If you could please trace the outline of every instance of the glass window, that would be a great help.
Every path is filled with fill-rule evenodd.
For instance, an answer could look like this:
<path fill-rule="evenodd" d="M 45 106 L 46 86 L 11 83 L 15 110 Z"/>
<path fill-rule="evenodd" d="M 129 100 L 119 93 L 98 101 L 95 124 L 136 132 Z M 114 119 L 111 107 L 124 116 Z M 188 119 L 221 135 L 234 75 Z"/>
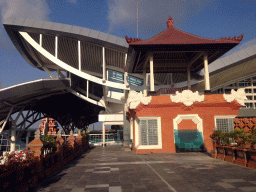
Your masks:
<path fill-rule="evenodd" d="M 253 82 L 253 86 L 256 86 L 256 82 Z"/>
<path fill-rule="evenodd" d="M 252 93 L 252 90 L 250 89 L 245 89 L 245 93 Z"/>
<path fill-rule="evenodd" d="M 231 93 L 231 89 L 225 89 L 225 94 L 230 94 Z"/>
<path fill-rule="evenodd" d="M 252 96 L 246 96 L 248 100 L 252 100 Z"/>
<path fill-rule="evenodd" d="M 248 108 L 253 108 L 253 103 L 245 103 L 247 109 Z"/>
<path fill-rule="evenodd" d="M 157 119 L 142 119 L 144 120 L 140 120 L 139 123 L 140 141 L 140 145 L 158 145 L 158 128 Z"/>
<path fill-rule="evenodd" d="M 227 86 L 229 87 L 236 87 L 236 83 L 234 83 L 229 85 Z"/>
<path fill-rule="evenodd" d="M 234 130 L 234 122 L 233 118 L 217 118 L 216 120 L 216 124 L 217 130 L 219 130 L 225 132 L 230 132 Z"/>
<path fill-rule="evenodd" d="M 256 100 L 256 96 L 254 96 L 254 100 Z"/>

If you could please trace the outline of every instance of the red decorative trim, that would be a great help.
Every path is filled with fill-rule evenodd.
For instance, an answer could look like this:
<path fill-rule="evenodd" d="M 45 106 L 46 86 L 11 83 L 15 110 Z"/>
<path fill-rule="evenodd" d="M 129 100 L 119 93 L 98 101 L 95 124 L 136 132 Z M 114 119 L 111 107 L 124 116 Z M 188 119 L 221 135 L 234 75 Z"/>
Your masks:
<path fill-rule="evenodd" d="M 242 33 L 240 36 L 236 38 L 236 36 L 232 37 L 234 38 L 227 37 L 229 38 L 225 37 L 224 38 L 222 37 L 218 40 L 230 40 L 239 41 L 240 42 L 243 38 L 244 35 Z"/>
<path fill-rule="evenodd" d="M 129 38 L 126 36 L 125 36 L 127 43 L 138 42 L 139 41 L 143 41 L 141 39 L 137 38 Z"/>

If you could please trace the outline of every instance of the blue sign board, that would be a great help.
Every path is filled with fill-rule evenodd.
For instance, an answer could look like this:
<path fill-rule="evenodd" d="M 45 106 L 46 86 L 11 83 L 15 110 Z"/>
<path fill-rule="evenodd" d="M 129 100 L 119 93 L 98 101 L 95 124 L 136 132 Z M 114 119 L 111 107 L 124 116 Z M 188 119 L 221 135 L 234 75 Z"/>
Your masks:
<path fill-rule="evenodd" d="M 112 71 L 108 71 L 108 80 L 110 81 L 124 84 L 124 74 L 118 72 Z M 137 79 L 138 78 L 128 76 L 127 78 L 127 82 L 131 85 L 142 86 L 143 84 L 143 80 Z M 124 90 L 115 88 L 109 87 L 109 91 L 113 91 L 117 92 L 124 93 Z"/>

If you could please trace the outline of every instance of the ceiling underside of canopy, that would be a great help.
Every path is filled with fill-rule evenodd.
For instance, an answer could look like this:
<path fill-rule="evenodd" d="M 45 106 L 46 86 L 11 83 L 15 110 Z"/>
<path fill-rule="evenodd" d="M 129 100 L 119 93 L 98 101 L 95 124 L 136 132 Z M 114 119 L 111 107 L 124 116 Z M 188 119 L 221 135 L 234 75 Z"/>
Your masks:
<path fill-rule="evenodd" d="M 78 127 L 83 127 L 90 124 L 98 121 L 98 114 L 103 108 L 90 103 L 77 97 L 69 92 L 70 86 L 69 80 L 47 79 L 43 79 L 18 85 L 0 90 L 0 121 L 4 120 L 7 116 L 13 105 L 14 107 L 12 113 L 13 114 L 21 110 L 34 110 L 46 114 L 51 117 L 55 119 L 63 126 L 68 125 L 72 123 Z"/>

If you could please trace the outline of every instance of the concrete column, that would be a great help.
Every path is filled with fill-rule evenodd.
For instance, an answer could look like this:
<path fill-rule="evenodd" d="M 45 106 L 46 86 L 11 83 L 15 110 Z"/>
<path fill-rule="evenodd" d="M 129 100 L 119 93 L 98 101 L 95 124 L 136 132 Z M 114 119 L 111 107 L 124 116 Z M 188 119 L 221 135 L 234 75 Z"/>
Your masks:
<path fill-rule="evenodd" d="M 26 141 L 26 148 L 28 148 L 29 139 L 31 132 L 29 131 L 27 132 Z"/>
<path fill-rule="evenodd" d="M 130 138 L 133 142 L 133 118 L 131 118 L 130 123 Z"/>
<path fill-rule="evenodd" d="M 106 48 L 102 47 L 103 61 L 103 80 L 106 80 L 106 68 L 105 55 L 105 49 Z"/>
<path fill-rule="evenodd" d="M 102 122 L 102 142 L 104 148 L 105 146 L 105 124 L 106 123 Z"/>
<path fill-rule="evenodd" d="M 207 53 L 204 53 L 204 68 L 205 72 L 204 76 L 205 84 L 205 91 L 210 91 L 210 84 L 209 77 L 208 62 L 208 57 Z"/>
<path fill-rule="evenodd" d="M 144 91 L 144 96 L 147 96 L 147 78 L 146 67 L 144 67 L 143 70 L 143 76 L 144 86 L 143 93 Z"/>
<path fill-rule="evenodd" d="M 10 152 L 16 151 L 15 150 L 16 142 L 16 124 L 14 124 L 13 126 L 12 124 L 11 133 L 11 140 L 12 142 L 10 144 Z"/>
<path fill-rule="evenodd" d="M 153 59 L 153 54 L 151 54 L 150 57 L 150 91 L 154 91 L 155 90 L 154 87 L 154 74 Z"/>
<path fill-rule="evenodd" d="M 191 88 L 191 82 L 190 71 L 190 67 L 187 67 L 187 68 L 188 81 L 187 82 L 188 88 Z"/>

